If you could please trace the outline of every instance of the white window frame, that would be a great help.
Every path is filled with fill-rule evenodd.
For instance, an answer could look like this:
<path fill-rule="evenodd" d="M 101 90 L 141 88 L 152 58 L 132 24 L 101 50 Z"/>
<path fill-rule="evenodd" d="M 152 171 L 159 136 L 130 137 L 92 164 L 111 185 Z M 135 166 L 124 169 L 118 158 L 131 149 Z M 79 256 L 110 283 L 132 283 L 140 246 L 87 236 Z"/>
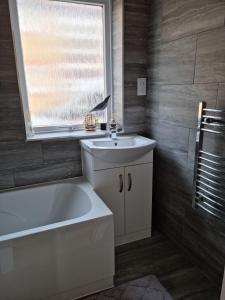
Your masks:
<path fill-rule="evenodd" d="M 16 0 L 8 0 L 9 4 L 11 24 L 12 30 L 15 54 L 16 63 L 18 78 L 21 102 L 24 115 L 26 135 L 26 140 L 35 140 L 37 135 L 37 139 L 42 139 L 49 138 L 52 134 L 54 138 L 61 137 L 77 136 L 75 132 L 83 130 L 83 125 L 65 126 L 56 126 L 38 127 L 32 128 L 31 123 L 31 119 L 29 109 L 29 104 L 25 72 L 24 66 L 23 51 L 19 26 L 18 12 Z M 108 107 L 107 112 L 108 120 L 110 120 L 112 108 L 112 101 L 113 97 L 112 92 L 113 91 L 112 86 L 112 9 L 111 0 L 78 0 L 80 1 L 72 0 L 47 0 L 50 1 L 67 2 L 80 4 L 101 5 L 104 7 L 104 55 L 105 77 L 105 87 L 106 95 L 111 95 L 111 105 Z M 82 133 L 78 132 L 78 137 L 80 137 Z"/>

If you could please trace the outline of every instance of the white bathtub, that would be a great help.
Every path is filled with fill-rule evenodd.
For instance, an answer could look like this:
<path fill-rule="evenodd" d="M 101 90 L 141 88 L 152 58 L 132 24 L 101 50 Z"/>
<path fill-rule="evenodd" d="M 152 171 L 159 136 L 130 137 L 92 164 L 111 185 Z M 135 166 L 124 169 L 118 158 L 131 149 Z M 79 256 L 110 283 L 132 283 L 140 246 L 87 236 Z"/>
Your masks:
<path fill-rule="evenodd" d="M 38 299 L 59 300 L 75 299 L 113 286 L 114 264 L 114 244 L 113 217 L 111 212 L 93 190 L 91 186 L 82 179 L 73 179 L 52 184 L 0 193 L 0 300 L 34 300 Z"/>

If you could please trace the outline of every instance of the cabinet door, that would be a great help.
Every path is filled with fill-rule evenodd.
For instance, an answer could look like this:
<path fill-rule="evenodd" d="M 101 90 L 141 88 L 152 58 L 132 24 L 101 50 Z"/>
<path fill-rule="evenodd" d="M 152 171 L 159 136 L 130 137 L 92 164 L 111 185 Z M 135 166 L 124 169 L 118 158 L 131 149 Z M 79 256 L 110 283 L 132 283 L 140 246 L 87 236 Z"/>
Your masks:
<path fill-rule="evenodd" d="M 152 200 L 152 175 L 153 163 L 143 164 L 134 166 L 126 167 L 125 170 L 125 222 L 126 234 L 135 232 L 146 229 L 151 227 Z"/>
<path fill-rule="evenodd" d="M 124 233 L 124 189 L 125 188 L 124 181 L 124 168 L 116 168 L 110 169 L 105 170 L 95 171 L 94 174 L 95 189 L 96 191 L 108 207 L 110 208 L 114 215 L 114 220 L 115 236 L 123 235 Z"/>

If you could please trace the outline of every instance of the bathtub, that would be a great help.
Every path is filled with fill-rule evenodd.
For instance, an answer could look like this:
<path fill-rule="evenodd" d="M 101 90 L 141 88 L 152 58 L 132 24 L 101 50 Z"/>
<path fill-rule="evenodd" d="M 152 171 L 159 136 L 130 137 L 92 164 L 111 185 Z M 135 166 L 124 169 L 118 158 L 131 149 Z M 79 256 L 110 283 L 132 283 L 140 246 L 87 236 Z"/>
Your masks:
<path fill-rule="evenodd" d="M 112 213 L 84 179 L 77 178 L 46 185 L 40 185 L 29 188 L 14 190 L 0 193 L 0 300 L 69 300 L 78 298 L 113 286 L 114 264 L 114 244 L 113 217 Z"/>

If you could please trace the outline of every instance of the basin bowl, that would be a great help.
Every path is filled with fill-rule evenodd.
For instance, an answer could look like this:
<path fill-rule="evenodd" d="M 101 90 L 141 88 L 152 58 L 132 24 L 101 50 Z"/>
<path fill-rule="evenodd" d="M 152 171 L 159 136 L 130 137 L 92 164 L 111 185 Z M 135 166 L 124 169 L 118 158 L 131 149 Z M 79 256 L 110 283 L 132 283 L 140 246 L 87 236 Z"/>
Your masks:
<path fill-rule="evenodd" d="M 82 140 L 81 143 L 82 148 L 98 159 L 114 163 L 127 163 L 138 159 L 150 151 L 153 150 L 156 144 L 156 141 L 140 136 L 136 135 L 134 136 L 129 136 L 117 137 L 116 139 L 106 138 L 92 139 L 86 140 Z"/>

